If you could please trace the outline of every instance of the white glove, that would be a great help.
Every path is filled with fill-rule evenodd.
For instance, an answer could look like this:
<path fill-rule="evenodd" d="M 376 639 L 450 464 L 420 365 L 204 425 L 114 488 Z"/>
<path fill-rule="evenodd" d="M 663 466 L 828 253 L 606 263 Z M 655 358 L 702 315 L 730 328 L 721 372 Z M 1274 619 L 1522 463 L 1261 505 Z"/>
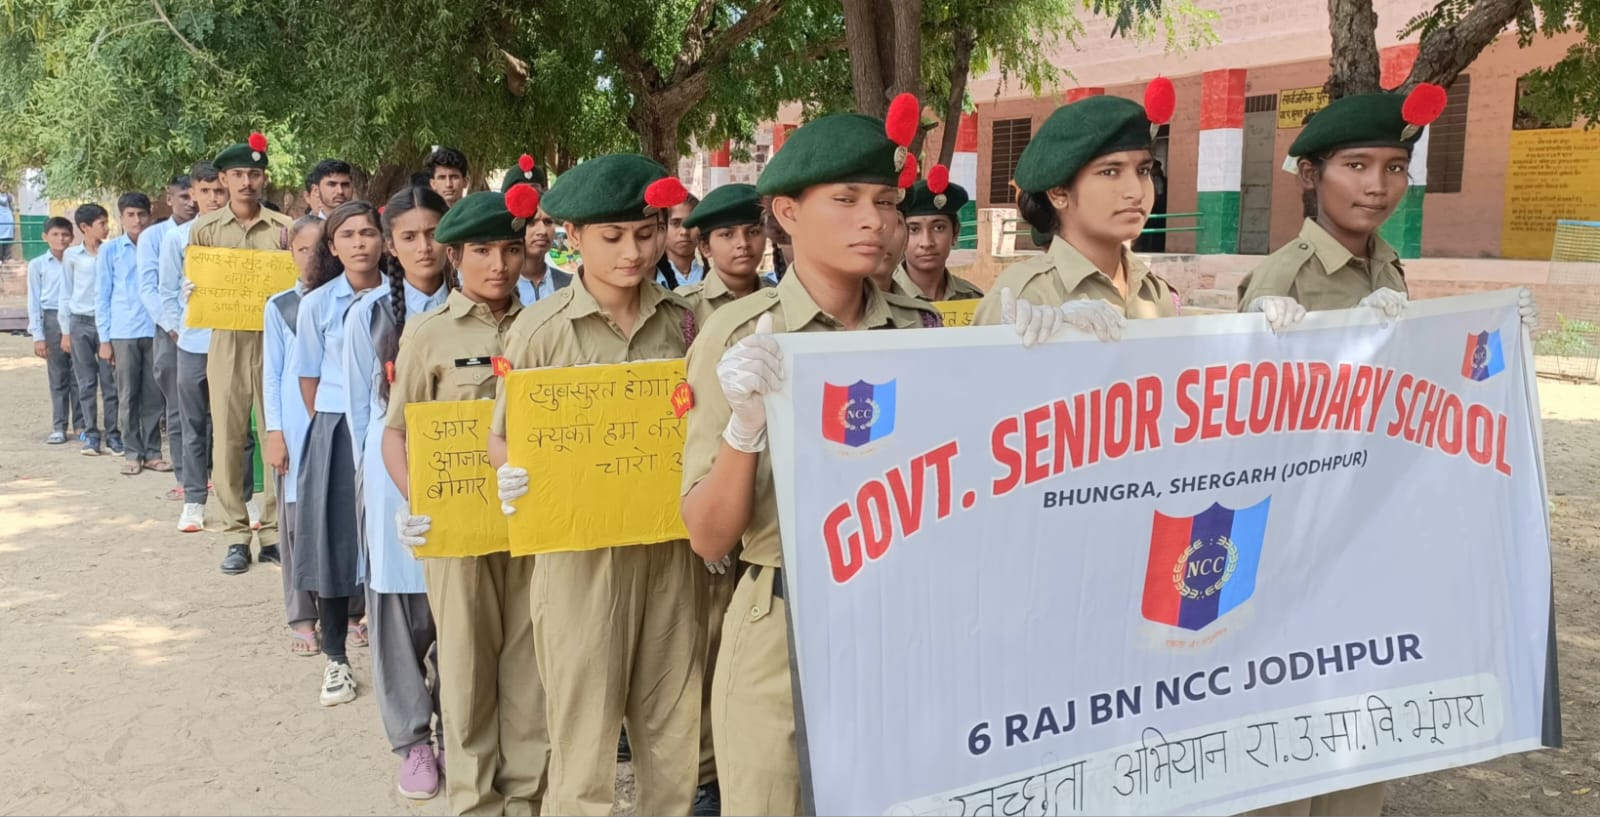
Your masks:
<path fill-rule="evenodd" d="M 1001 317 L 1003 322 L 1012 326 L 1022 341 L 1023 347 L 1030 347 L 1051 338 L 1059 329 L 1062 324 L 1062 314 L 1060 310 L 1047 307 L 1037 306 L 1025 299 L 1017 299 L 1010 288 L 1003 288 L 1001 292 Z"/>
<path fill-rule="evenodd" d="M 1404 310 L 1408 302 L 1408 298 L 1406 294 L 1387 288 L 1379 288 L 1359 302 L 1358 306 L 1369 307 L 1379 311 L 1384 317 L 1386 321 L 1398 318 Z"/>
<path fill-rule="evenodd" d="M 1518 288 L 1518 311 L 1522 325 L 1531 331 L 1536 327 L 1539 311 L 1531 292 L 1528 288 Z"/>
<path fill-rule="evenodd" d="M 1303 320 L 1307 313 L 1306 308 L 1293 299 L 1282 296 L 1259 296 L 1249 304 L 1247 312 L 1263 313 L 1271 330 L 1277 332 L 1293 326 Z"/>
<path fill-rule="evenodd" d="M 524 496 L 528 493 L 529 478 L 528 471 L 523 468 L 512 466 L 508 463 L 497 468 L 498 490 L 499 498 L 502 504 L 501 509 L 506 516 L 514 515 L 515 509 L 511 502 Z"/>
<path fill-rule="evenodd" d="M 186 277 L 184 277 L 181 289 L 182 298 L 187 302 L 195 289 L 197 288 L 195 283 Z"/>
<path fill-rule="evenodd" d="M 731 415 L 722 437 L 733 449 L 746 453 L 757 453 L 766 447 L 766 414 L 762 397 L 779 389 L 782 379 L 782 354 L 772 334 L 772 319 L 770 313 L 764 313 L 758 319 L 754 334 L 748 336 L 726 351 L 718 365 L 717 372 L 722 391 L 731 409 Z"/>
<path fill-rule="evenodd" d="M 1081 332 L 1093 335 L 1103 342 L 1120 340 L 1126 321 L 1125 317 L 1107 302 L 1093 298 L 1070 301 L 1061 306 L 1059 310 L 1064 324 Z"/>
<path fill-rule="evenodd" d="M 397 511 L 396 520 L 397 537 L 400 544 L 413 548 L 424 546 L 426 542 L 425 536 L 431 528 L 431 517 L 420 515 L 412 515 L 408 507 L 403 507 Z"/>
<path fill-rule="evenodd" d="M 725 575 L 732 563 L 731 554 L 719 560 L 705 562 L 708 572 L 714 575 Z"/>

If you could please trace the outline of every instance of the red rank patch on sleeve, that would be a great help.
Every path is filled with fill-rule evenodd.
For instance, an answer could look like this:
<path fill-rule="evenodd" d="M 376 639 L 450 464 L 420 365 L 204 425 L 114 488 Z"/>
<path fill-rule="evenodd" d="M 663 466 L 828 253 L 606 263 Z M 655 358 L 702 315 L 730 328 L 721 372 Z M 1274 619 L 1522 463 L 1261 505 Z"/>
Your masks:
<path fill-rule="evenodd" d="M 694 406 L 694 399 L 691 387 L 685 382 L 680 382 L 674 390 L 671 397 L 671 401 L 675 416 L 680 419 Z"/>
<path fill-rule="evenodd" d="M 395 379 L 395 365 L 393 361 L 386 361 L 384 365 L 387 382 L 392 385 Z"/>
<path fill-rule="evenodd" d="M 504 378 L 514 370 L 509 359 L 500 356 L 494 356 L 491 361 L 493 376 Z"/>

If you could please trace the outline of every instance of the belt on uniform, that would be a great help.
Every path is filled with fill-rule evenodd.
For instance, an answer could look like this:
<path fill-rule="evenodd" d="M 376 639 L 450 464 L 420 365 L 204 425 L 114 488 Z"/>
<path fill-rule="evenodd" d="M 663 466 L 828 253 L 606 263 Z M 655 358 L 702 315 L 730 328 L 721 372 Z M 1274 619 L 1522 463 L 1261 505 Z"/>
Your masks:
<path fill-rule="evenodd" d="M 774 572 L 772 593 L 775 598 L 781 599 L 785 597 L 783 577 L 779 568 L 772 568 L 757 564 L 750 567 L 749 574 L 752 580 L 758 579 L 761 574 L 764 570 L 770 570 Z"/>

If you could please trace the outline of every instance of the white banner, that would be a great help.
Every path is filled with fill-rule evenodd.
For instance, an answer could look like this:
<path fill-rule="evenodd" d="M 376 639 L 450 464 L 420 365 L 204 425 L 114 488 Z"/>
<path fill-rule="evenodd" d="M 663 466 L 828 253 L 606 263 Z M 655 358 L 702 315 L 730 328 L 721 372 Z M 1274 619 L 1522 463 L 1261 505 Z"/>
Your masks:
<path fill-rule="evenodd" d="M 767 403 L 782 530 L 802 765 L 814 814 L 1063 814 L 1232 813 L 1559 743 L 1550 592 L 1550 555 L 1535 379 L 1512 292 L 1413 302 L 1402 320 L 1382 325 L 1371 309 L 1312 314 L 1300 327 L 1274 336 L 1258 314 L 1133 322 L 1115 345 L 1075 337 L 1024 350 L 1009 327 L 781 335 L 789 381 Z"/>

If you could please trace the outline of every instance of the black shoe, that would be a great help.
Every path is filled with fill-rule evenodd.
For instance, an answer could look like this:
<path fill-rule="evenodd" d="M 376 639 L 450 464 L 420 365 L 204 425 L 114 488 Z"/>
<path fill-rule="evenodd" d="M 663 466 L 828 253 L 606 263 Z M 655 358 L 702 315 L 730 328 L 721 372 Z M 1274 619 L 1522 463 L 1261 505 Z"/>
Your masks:
<path fill-rule="evenodd" d="M 631 750 L 626 732 L 620 733 L 617 748 L 617 760 L 619 763 L 632 762 Z"/>
<path fill-rule="evenodd" d="M 717 781 L 712 781 L 697 788 L 692 813 L 695 817 L 721 817 L 720 788 Z"/>
<path fill-rule="evenodd" d="M 279 546 L 275 545 L 267 545 L 261 547 L 257 557 L 257 561 L 263 564 L 268 564 L 281 565 Z"/>
<path fill-rule="evenodd" d="M 243 574 L 248 571 L 251 561 L 250 549 L 248 544 L 236 544 L 228 546 L 228 552 L 221 564 L 221 570 L 224 574 L 231 575 Z"/>

